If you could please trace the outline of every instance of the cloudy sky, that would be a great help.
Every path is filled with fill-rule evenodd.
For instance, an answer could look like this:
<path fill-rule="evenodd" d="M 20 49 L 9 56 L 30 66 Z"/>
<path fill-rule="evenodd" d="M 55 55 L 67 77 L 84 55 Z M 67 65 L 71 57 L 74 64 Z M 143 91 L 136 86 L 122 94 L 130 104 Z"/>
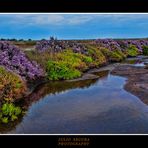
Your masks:
<path fill-rule="evenodd" d="M 14 38 L 21 39 L 19 38 L 28 39 L 28 38 L 35 39 L 40 39 L 44 38 L 48 39 L 50 36 L 54 36 L 60 39 L 80 39 L 103 38 L 119 38 L 142 37 L 148 37 L 148 14 L 0 14 L 0 38 Z"/>

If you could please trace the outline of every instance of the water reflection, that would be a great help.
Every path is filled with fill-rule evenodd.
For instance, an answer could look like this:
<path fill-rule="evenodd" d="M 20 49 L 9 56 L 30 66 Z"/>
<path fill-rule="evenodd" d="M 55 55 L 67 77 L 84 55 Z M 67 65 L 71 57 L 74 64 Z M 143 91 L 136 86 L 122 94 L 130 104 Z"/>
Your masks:
<path fill-rule="evenodd" d="M 135 57 L 137 58 L 129 58 L 124 61 L 123 62 L 123 63 L 130 64 L 133 66 L 138 67 L 144 67 L 145 65 L 145 59 L 144 59 L 140 57 Z"/>
<path fill-rule="evenodd" d="M 41 85 L 34 90 L 33 93 L 26 98 L 23 100 L 25 100 L 24 104 L 26 108 L 32 104 L 32 103 L 37 101 L 41 99 L 42 97 L 43 99 L 46 95 L 50 96 L 48 95 L 55 95 L 61 93 L 59 94 L 65 93 L 72 89 L 76 89 L 79 88 L 83 89 L 88 88 L 95 84 L 98 80 L 98 78 L 94 79 L 92 79 L 77 81 L 69 81 L 71 82 L 65 81 L 55 81 L 53 82 L 51 81 L 47 83 Z M 105 79 L 107 79 L 107 74 L 108 76 L 109 72 L 108 70 L 104 70 L 106 71 L 94 72 L 93 74 L 100 76 L 102 80 Z"/>
<path fill-rule="evenodd" d="M 0 133 L 7 133 L 44 134 L 73 133 L 80 134 L 95 133 L 148 133 L 148 109 L 147 105 L 143 104 L 137 97 L 125 91 L 123 87 L 126 82 L 126 78 L 111 75 L 109 71 L 102 71 L 98 72 L 94 72 L 93 74 L 98 75 L 100 78 L 88 80 L 67 82 L 65 81 L 59 81 L 51 82 L 43 84 L 36 88 L 32 94 L 25 99 L 24 104 L 28 110 L 27 114 L 23 118 L 23 119 L 13 126 L 6 127 L 5 129 L 0 127 Z"/>
<path fill-rule="evenodd" d="M 93 79 L 91 80 L 79 81 L 73 82 L 59 81 L 61 82 L 55 81 L 56 82 L 51 82 L 44 84 L 41 85 L 35 89 L 33 93 L 26 98 L 25 99 L 25 106 L 27 107 L 34 102 L 35 102 L 41 99 L 47 95 L 55 95 L 61 93 L 61 94 L 66 92 L 72 89 L 80 88 L 82 89 L 87 88 L 96 83 L 97 79 Z"/>
<path fill-rule="evenodd" d="M 99 79 L 93 80 L 88 80 L 76 82 L 55 82 L 52 84 L 46 84 L 44 88 L 45 90 L 40 91 L 42 87 L 37 91 L 36 89 L 37 94 L 43 98 L 34 103 L 29 107 L 28 113 L 24 117 L 22 122 L 15 127 L 17 128 L 9 132 L 12 133 L 44 133 L 48 134 L 59 133 L 81 133 L 85 134 L 90 133 L 148 133 L 148 109 L 146 105 L 141 102 L 138 98 L 127 92 L 123 89 L 126 79 L 122 77 L 112 75 L 108 74 L 103 76 Z"/>
<path fill-rule="evenodd" d="M 96 84 L 98 80 L 98 78 L 94 79 L 92 79 L 77 81 L 70 81 L 72 82 L 64 81 L 51 81 L 48 83 L 43 84 L 37 87 L 33 92 L 33 93 L 26 97 L 22 103 L 21 106 L 23 106 L 23 108 L 27 110 L 30 105 L 34 102 L 36 102 L 47 96 L 55 96 L 59 94 L 63 94 L 71 90 L 76 89 L 85 89 L 90 87 Z M 5 133 L 10 131 L 14 129 L 15 129 L 16 125 L 20 123 L 22 119 L 22 118 L 17 121 L 12 123 L 7 124 L 9 125 L 3 125 L 5 124 L 0 125 L 0 131 L 1 133 Z M 100 76 L 102 80 L 107 78 L 109 71 L 103 71 L 95 73 L 96 75 Z"/>

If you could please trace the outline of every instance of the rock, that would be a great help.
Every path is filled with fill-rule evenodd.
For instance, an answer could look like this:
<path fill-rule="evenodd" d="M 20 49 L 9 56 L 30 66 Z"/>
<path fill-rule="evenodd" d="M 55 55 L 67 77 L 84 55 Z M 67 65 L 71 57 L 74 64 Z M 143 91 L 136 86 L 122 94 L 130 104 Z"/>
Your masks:
<path fill-rule="evenodd" d="M 99 76 L 92 74 L 86 74 L 88 73 L 85 74 L 80 78 L 75 79 L 71 80 L 65 80 L 69 82 L 78 81 L 87 80 L 91 79 L 95 79 L 99 78 Z"/>
<path fill-rule="evenodd" d="M 127 91 L 135 95 L 140 98 L 142 102 L 143 101 L 146 104 L 148 104 L 148 96 L 147 98 L 148 94 L 148 65 L 145 66 L 147 67 L 135 67 L 127 65 L 121 65 L 117 67 L 111 72 L 111 74 L 116 75 L 123 76 L 127 78 L 128 78 L 128 80 L 124 87 L 126 91 Z"/>

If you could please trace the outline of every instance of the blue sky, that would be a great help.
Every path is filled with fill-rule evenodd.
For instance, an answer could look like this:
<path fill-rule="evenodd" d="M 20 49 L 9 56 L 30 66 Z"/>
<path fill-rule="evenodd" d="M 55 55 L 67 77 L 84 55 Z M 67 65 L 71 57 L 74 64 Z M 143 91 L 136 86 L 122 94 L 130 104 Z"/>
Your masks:
<path fill-rule="evenodd" d="M 106 38 L 131 38 L 148 37 L 148 14 L 61 14 L 55 13 L 57 14 L 0 14 L 0 38 L 5 38 L 30 39 L 28 38 L 35 39 L 40 39 L 44 38 L 47 39 L 51 36 L 55 36 L 59 39 L 83 39 Z"/>

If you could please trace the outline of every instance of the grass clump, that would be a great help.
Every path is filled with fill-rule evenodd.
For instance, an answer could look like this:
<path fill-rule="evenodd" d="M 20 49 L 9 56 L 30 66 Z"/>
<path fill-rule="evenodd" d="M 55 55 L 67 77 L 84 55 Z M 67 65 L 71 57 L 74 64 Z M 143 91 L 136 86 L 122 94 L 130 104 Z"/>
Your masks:
<path fill-rule="evenodd" d="M 36 61 L 40 66 L 41 64 L 41 66 L 45 71 L 47 62 L 49 59 L 53 59 L 54 57 L 54 55 L 48 52 L 45 52 L 39 53 L 35 51 L 25 51 L 25 52 L 27 56 L 31 61 Z"/>
<path fill-rule="evenodd" d="M 1 106 L 0 111 L 0 122 L 3 123 L 7 123 L 11 121 L 14 121 L 18 119 L 18 115 L 19 117 L 22 113 L 22 109 L 20 107 L 16 107 L 13 103 L 5 103 Z"/>

